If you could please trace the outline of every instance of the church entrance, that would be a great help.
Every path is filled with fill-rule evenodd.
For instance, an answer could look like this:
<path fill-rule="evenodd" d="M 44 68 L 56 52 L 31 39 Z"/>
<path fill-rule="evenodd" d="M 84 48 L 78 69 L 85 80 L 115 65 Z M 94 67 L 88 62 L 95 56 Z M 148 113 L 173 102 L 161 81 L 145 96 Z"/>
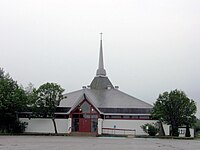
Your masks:
<path fill-rule="evenodd" d="M 97 132 L 98 124 L 98 120 L 99 114 L 95 108 L 86 100 L 85 100 L 79 104 L 74 110 L 71 114 L 72 118 L 72 132 Z"/>
<path fill-rule="evenodd" d="M 91 132 L 91 120 L 87 118 L 80 118 L 79 121 L 79 132 Z"/>

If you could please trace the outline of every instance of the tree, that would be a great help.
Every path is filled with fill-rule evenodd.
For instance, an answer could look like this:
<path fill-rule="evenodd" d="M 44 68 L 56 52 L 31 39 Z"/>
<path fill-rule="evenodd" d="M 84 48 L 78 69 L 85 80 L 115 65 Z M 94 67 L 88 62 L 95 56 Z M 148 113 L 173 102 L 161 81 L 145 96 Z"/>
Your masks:
<path fill-rule="evenodd" d="M 195 135 L 196 137 L 200 138 L 200 119 L 197 119 L 195 125 L 194 123 Z"/>
<path fill-rule="evenodd" d="M 159 119 L 159 120 L 171 125 L 172 131 L 172 136 L 177 136 L 179 135 L 178 128 L 179 126 L 186 125 L 186 128 L 189 128 L 195 121 L 195 114 L 197 109 L 195 103 L 192 99 L 189 99 L 183 91 L 180 91 L 176 89 L 168 93 L 169 92 L 165 92 L 162 94 L 160 94 L 157 100 L 154 104 L 152 115 L 155 119 Z M 190 136 L 188 135 L 190 134 L 186 133 L 187 136 Z"/>
<path fill-rule="evenodd" d="M 12 79 L 9 75 L 4 73 L 3 69 L 0 68 L 0 128 L 1 132 L 21 132 L 19 128 L 24 129 L 25 124 L 20 122 L 17 117 L 17 112 L 23 111 L 26 109 L 27 101 L 27 97 L 24 91 L 21 87 L 18 86 L 17 82 Z"/>
<path fill-rule="evenodd" d="M 36 116 L 43 117 L 50 117 L 52 120 L 54 126 L 55 134 L 57 134 L 57 129 L 55 119 L 55 113 L 57 106 L 59 106 L 60 101 L 63 99 L 63 95 L 64 89 L 59 85 L 55 83 L 46 83 L 42 85 L 35 91 L 37 98 L 34 109 L 35 113 Z"/>

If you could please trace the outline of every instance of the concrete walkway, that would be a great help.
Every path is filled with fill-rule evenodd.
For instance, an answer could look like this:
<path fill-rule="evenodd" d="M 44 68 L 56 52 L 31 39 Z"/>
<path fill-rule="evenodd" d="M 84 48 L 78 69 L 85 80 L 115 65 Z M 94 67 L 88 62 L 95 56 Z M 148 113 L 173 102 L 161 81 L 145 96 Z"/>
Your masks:
<path fill-rule="evenodd" d="M 200 148 L 200 140 L 182 140 L 162 139 L 151 139 L 131 138 L 127 138 L 93 137 L 79 137 L 59 136 L 0 136 L 0 150 L 199 150 Z"/>

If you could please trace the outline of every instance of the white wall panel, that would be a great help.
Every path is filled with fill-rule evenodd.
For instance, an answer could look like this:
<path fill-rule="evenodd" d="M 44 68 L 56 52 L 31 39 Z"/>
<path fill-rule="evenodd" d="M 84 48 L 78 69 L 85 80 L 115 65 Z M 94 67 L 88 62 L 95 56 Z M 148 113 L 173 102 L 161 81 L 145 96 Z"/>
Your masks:
<path fill-rule="evenodd" d="M 68 126 L 68 119 L 56 119 L 57 129 L 58 133 L 68 133 L 68 129 L 69 131 Z"/>
<path fill-rule="evenodd" d="M 54 128 L 53 123 L 51 119 L 32 118 L 31 119 L 25 118 L 20 118 L 20 121 L 25 122 L 29 123 L 28 124 L 27 128 L 26 128 L 25 132 L 38 133 L 54 133 Z M 67 133 L 68 127 L 68 119 L 56 119 L 56 121 L 57 129 L 58 133 Z"/>
<path fill-rule="evenodd" d="M 170 133 L 170 126 L 166 124 L 163 123 L 163 127 L 166 137 L 168 135 L 169 137 Z"/>

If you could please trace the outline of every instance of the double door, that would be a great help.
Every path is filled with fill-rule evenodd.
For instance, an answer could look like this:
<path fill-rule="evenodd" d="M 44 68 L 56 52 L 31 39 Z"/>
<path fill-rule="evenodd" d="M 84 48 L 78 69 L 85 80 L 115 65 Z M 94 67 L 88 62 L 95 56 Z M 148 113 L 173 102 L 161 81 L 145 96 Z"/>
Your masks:
<path fill-rule="evenodd" d="M 91 132 L 91 119 L 89 118 L 79 118 L 79 132 Z"/>

